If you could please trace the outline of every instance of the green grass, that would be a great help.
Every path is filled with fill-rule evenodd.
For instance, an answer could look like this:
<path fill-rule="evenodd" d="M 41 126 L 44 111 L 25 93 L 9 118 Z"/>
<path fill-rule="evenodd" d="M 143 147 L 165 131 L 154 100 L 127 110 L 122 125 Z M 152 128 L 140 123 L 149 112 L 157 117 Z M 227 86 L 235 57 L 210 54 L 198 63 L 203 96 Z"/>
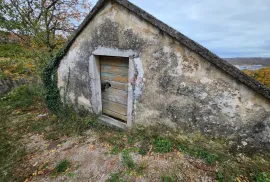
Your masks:
<path fill-rule="evenodd" d="M 132 158 L 128 150 L 124 150 L 122 154 L 122 162 L 123 166 L 127 167 L 129 169 L 134 169 L 135 167 L 135 163 Z"/>
<path fill-rule="evenodd" d="M 66 172 L 66 171 L 70 166 L 71 168 L 71 162 L 67 161 L 69 160 L 63 159 L 65 160 L 62 160 L 56 165 L 54 169 L 53 168 L 52 176 L 56 176 L 62 173 Z"/>
<path fill-rule="evenodd" d="M 161 181 L 164 182 L 175 182 L 175 180 L 174 176 L 161 176 Z"/>
<path fill-rule="evenodd" d="M 33 108 L 33 104 L 37 105 L 41 99 L 39 98 L 40 94 L 38 86 L 37 87 L 31 86 L 21 86 L 8 94 L 0 98 L 0 161 L 0 181 L 20 181 L 24 179 L 25 175 L 27 175 L 27 170 L 20 170 L 20 166 L 23 162 L 26 155 L 24 145 L 20 141 L 21 137 L 26 133 L 30 122 L 28 119 L 32 115 L 25 115 L 23 110 L 27 110 Z M 19 121 L 14 122 L 14 117 Z M 16 108 L 19 111 L 14 112 Z"/>
<path fill-rule="evenodd" d="M 3 103 L 4 104 L 10 108 L 8 109 L 15 109 L 22 108 L 20 109 L 28 108 L 40 99 L 41 102 L 43 93 L 42 92 L 42 86 L 40 85 L 35 84 L 33 85 L 24 85 L 14 89 L 5 96 L 0 99 Z"/>
<path fill-rule="evenodd" d="M 56 140 L 63 136 L 67 136 L 71 137 L 72 136 L 83 135 L 84 131 L 91 128 L 93 123 L 97 122 L 97 119 L 95 115 L 91 115 L 88 113 L 82 116 L 79 116 L 75 111 L 70 108 L 69 109 L 70 113 L 65 116 L 60 116 L 50 115 L 42 120 L 38 122 L 33 123 L 30 128 L 32 132 L 40 133 L 44 133 L 44 135 L 46 140 Z M 45 134 L 44 132 L 46 128 L 46 130 Z"/>
<path fill-rule="evenodd" d="M 111 172 L 110 177 L 106 182 L 124 182 L 126 181 L 121 178 L 121 173 L 112 173 Z"/>
<path fill-rule="evenodd" d="M 143 175 L 144 173 L 144 171 L 147 166 L 147 164 L 143 162 L 142 162 L 138 164 L 135 163 L 130 153 L 132 151 L 137 151 L 137 148 L 135 147 L 131 148 L 125 149 L 122 151 L 122 164 L 125 168 L 125 170 L 120 172 L 115 173 L 111 173 L 110 176 L 110 178 L 106 181 L 111 182 L 124 182 L 124 180 L 122 178 L 124 174 L 133 175 Z"/>
<path fill-rule="evenodd" d="M 0 57 L 13 58 L 30 58 L 32 55 L 31 51 L 25 47 L 19 44 L 12 44 L 8 43 L 10 44 L 0 44 L 0 55 L 1 55 Z"/>
<path fill-rule="evenodd" d="M 258 174 L 255 176 L 255 181 L 258 182 L 270 182 L 270 174 L 265 172 L 262 172 Z"/>
<path fill-rule="evenodd" d="M 110 173 L 110 178 L 106 181 L 109 182 L 125 182 L 125 180 L 121 179 L 121 173 Z"/>
<path fill-rule="evenodd" d="M 19 142 L 18 141 L 20 137 L 20 133 L 15 132 L 11 133 L 14 126 L 12 126 L 11 121 L 7 116 L 11 113 L 8 113 L 10 112 L 0 108 L 0 121 L 1 119 L 0 126 L 0 165 L 0 181 L 14 181 L 19 180 L 21 175 L 16 175 L 15 172 L 16 168 L 20 166 L 20 165 L 19 161 L 24 158 L 26 154 L 25 151 L 24 146 Z"/>
<path fill-rule="evenodd" d="M 155 152 L 162 153 L 167 153 L 172 151 L 173 149 L 173 145 L 172 141 L 166 138 L 162 138 L 158 137 L 160 138 L 156 138 L 153 143 L 153 148 Z"/>
<path fill-rule="evenodd" d="M 103 127 L 105 128 L 101 128 L 100 133 L 100 137 L 99 135 L 100 140 L 109 144 L 113 147 L 112 148 L 110 152 L 110 154 L 112 154 L 116 155 L 120 153 L 123 149 L 127 147 L 129 143 L 123 141 L 123 138 L 125 138 L 125 133 L 123 131 L 119 131 L 112 129 L 114 128 Z M 107 130 L 110 131 L 114 130 L 113 134 L 112 132 L 106 132 Z"/>
<path fill-rule="evenodd" d="M 178 150 L 182 151 L 182 152 L 190 155 L 197 158 L 204 160 L 207 164 L 211 164 L 218 160 L 218 155 L 212 154 L 210 153 L 205 149 L 197 147 L 193 148 L 190 148 L 186 145 L 184 145 L 180 143 L 178 144 L 177 145 Z"/>

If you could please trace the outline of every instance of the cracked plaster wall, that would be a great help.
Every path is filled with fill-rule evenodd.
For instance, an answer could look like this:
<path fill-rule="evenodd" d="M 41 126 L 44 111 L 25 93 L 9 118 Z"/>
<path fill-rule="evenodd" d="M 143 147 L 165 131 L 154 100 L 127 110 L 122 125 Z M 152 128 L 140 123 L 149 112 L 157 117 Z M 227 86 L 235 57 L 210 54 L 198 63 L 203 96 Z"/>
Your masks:
<path fill-rule="evenodd" d="M 232 138 L 240 138 L 241 141 L 255 146 L 258 141 L 263 145 L 270 146 L 270 102 L 265 98 L 241 83 L 185 47 L 180 43 L 150 24 L 138 17 L 119 5 L 108 2 L 95 16 L 83 31 L 77 38 L 66 55 L 62 60 L 58 70 L 58 84 L 60 88 L 65 88 L 70 102 L 79 107 L 83 107 L 91 110 L 91 93 L 89 73 L 89 58 L 94 50 L 99 46 L 134 51 L 138 53 L 141 61 L 138 65 L 142 67 L 144 77 L 137 80 L 136 84 L 145 86 L 138 89 L 143 95 L 135 97 L 134 114 L 134 122 L 149 125 L 160 122 L 165 123 L 173 127 L 178 127 L 201 131 L 216 136 L 224 136 Z"/>

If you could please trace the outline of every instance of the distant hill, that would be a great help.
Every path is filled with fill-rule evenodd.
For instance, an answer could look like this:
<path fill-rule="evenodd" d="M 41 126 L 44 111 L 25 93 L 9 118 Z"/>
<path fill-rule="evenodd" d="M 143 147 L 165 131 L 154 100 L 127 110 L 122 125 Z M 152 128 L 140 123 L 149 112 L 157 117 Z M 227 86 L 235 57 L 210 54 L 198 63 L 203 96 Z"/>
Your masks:
<path fill-rule="evenodd" d="M 252 57 L 254 58 L 222 58 L 225 60 L 234 65 L 261 65 L 267 67 L 265 66 L 270 66 L 270 58 Z"/>

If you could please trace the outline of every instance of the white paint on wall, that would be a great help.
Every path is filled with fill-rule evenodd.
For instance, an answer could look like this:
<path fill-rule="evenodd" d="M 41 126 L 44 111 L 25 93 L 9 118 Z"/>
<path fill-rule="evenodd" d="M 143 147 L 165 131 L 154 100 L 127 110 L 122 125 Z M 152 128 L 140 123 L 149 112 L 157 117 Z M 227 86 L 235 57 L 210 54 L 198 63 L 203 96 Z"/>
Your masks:
<path fill-rule="evenodd" d="M 210 84 L 214 81 L 206 77 L 202 77 L 204 78 L 200 79 L 200 82 L 203 84 Z"/>
<path fill-rule="evenodd" d="M 205 93 L 200 93 L 199 96 L 201 100 L 204 100 L 208 95 L 208 94 L 204 92 Z"/>
<path fill-rule="evenodd" d="M 230 117 L 235 117 L 235 116 L 237 113 L 237 106 L 241 105 L 241 104 L 238 98 L 239 96 L 239 94 L 233 93 L 233 94 L 227 91 L 224 91 L 221 96 L 216 98 L 216 103 L 217 101 L 218 105 L 222 112 Z"/>
<path fill-rule="evenodd" d="M 165 46 L 164 45 L 163 50 L 165 53 L 170 53 L 171 51 L 171 47 L 167 46 Z"/>
<path fill-rule="evenodd" d="M 91 104 L 89 100 L 89 99 L 86 98 L 82 95 L 78 97 L 78 101 L 79 105 L 83 106 L 90 110 L 91 110 Z"/>
<path fill-rule="evenodd" d="M 143 92 L 145 79 L 144 78 L 144 72 L 142 63 L 140 59 L 141 58 L 134 58 L 135 67 L 137 74 L 135 80 L 135 88 L 134 92 L 135 98 L 133 99 L 138 100 L 139 100 Z"/>

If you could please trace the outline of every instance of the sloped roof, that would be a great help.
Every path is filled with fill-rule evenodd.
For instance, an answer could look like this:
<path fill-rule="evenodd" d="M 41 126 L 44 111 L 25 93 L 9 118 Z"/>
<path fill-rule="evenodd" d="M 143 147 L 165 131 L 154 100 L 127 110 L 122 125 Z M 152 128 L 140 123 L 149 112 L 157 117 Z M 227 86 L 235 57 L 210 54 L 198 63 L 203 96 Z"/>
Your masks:
<path fill-rule="evenodd" d="M 185 46 L 199 55 L 206 60 L 210 62 L 236 79 L 243 83 L 258 93 L 262 95 L 268 99 L 270 99 L 270 88 L 267 87 L 238 69 L 234 66 L 219 57 L 207 49 L 196 42 L 187 37 L 171 27 L 157 19 L 153 16 L 148 13 L 130 2 L 126 0 L 111 0 L 121 5 L 129 10 L 133 13 L 142 18 L 146 21 L 155 26 L 177 40 Z M 104 4 L 110 0 L 99 0 L 97 3 L 82 23 L 78 28 L 73 34 L 69 40 L 65 45 L 62 50 L 68 50 L 73 42 L 82 31 L 95 15 L 104 5 Z M 64 55 L 62 53 L 60 60 Z"/>

